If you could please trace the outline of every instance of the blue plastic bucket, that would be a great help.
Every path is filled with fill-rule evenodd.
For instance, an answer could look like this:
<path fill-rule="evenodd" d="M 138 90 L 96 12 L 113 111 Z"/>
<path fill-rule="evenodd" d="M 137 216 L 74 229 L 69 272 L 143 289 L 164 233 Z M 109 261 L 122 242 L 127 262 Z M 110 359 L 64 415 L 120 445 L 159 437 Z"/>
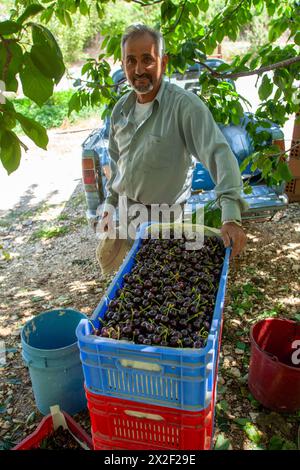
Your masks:
<path fill-rule="evenodd" d="M 50 411 L 50 406 L 58 404 L 60 408 L 70 414 L 74 414 L 86 408 L 86 400 L 84 388 L 84 380 L 75 331 L 79 321 L 87 317 L 83 313 L 70 309 L 57 309 L 42 313 L 26 323 L 21 331 L 22 356 L 29 369 L 36 406 L 42 414 L 47 415 Z"/>

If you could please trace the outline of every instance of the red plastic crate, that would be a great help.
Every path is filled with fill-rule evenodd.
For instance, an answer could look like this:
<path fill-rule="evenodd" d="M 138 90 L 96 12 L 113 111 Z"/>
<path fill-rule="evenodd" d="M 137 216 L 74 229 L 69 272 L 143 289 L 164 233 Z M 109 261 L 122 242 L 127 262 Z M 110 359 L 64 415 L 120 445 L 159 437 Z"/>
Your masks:
<path fill-rule="evenodd" d="M 86 389 L 86 393 L 90 415 L 94 450 L 210 450 L 212 443 L 216 380 L 215 376 L 214 393 L 210 405 L 206 408 L 198 412 L 193 412 L 136 402 L 95 394 Z"/>
<path fill-rule="evenodd" d="M 50 414 L 43 418 L 37 429 L 12 449 L 13 450 L 30 450 L 36 448 L 40 445 L 41 441 L 50 435 L 53 431 L 53 422 L 51 414 Z M 67 413 L 62 411 L 66 420 L 66 422 L 70 430 L 77 438 L 88 446 L 90 450 L 93 450 L 93 445 L 91 437 L 70 417 Z"/>

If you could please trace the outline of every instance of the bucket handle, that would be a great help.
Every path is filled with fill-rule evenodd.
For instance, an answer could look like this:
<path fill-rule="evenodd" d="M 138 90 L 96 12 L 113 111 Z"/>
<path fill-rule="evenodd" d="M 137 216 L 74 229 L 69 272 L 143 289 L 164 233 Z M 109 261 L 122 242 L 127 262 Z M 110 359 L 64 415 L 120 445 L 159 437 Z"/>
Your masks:
<path fill-rule="evenodd" d="M 125 410 L 124 413 L 128 416 L 136 418 L 153 420 L 156 421 L 163 421 L 164 419 L 161 415 L 150 413 L 143 412 L 139 412 L 134 410 Z"/>
<path fill-rule="evenodd" d="M 28 360 L 25 360 L 23 357 L 24 362 L 26 366 L 26 367 L 30 367 L 34 362 L 32 359 Z M 45 368 L 48 368 L 48 361 L 47 357 L 41 357 L 42 361 L 43 359 L 44 361 Z"/>
<path fill-rule="evenodd" d="M 116 362 L 117 367 L 120 368 L 127 368 L 140 370 L 145 371 L 149 371 L 158 373 L 162 373 L 162 368 L 159 364 L 146 362 L 144 361 L 140 361 L 125 359 L 120 359 L 120 360 Z"/>

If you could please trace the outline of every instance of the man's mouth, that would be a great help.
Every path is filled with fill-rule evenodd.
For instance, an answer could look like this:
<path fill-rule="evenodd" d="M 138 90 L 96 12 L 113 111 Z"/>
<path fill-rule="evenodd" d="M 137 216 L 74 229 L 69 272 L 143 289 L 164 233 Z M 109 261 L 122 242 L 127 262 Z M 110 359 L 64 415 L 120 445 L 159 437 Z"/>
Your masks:
<path fill-rule="evenodd" d="M 151 80 L 147 77 L 136 77 L 135 76 L 134 81 L 140 81 Z"/>

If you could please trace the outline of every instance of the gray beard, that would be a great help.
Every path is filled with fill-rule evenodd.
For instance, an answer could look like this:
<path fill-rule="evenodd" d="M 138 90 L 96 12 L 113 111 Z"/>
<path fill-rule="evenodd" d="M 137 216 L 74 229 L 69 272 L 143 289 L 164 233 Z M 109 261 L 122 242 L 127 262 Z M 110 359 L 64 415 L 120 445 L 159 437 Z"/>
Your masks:
<path fill-rule="evenodd" d="M 147 86 L 143 86 L 137 87 L 132 84 L 131 85 L 134 91 L 139 94 L 146 94 L 153 90 L 153 85 L 150 81 L 149 84 Z"/>

